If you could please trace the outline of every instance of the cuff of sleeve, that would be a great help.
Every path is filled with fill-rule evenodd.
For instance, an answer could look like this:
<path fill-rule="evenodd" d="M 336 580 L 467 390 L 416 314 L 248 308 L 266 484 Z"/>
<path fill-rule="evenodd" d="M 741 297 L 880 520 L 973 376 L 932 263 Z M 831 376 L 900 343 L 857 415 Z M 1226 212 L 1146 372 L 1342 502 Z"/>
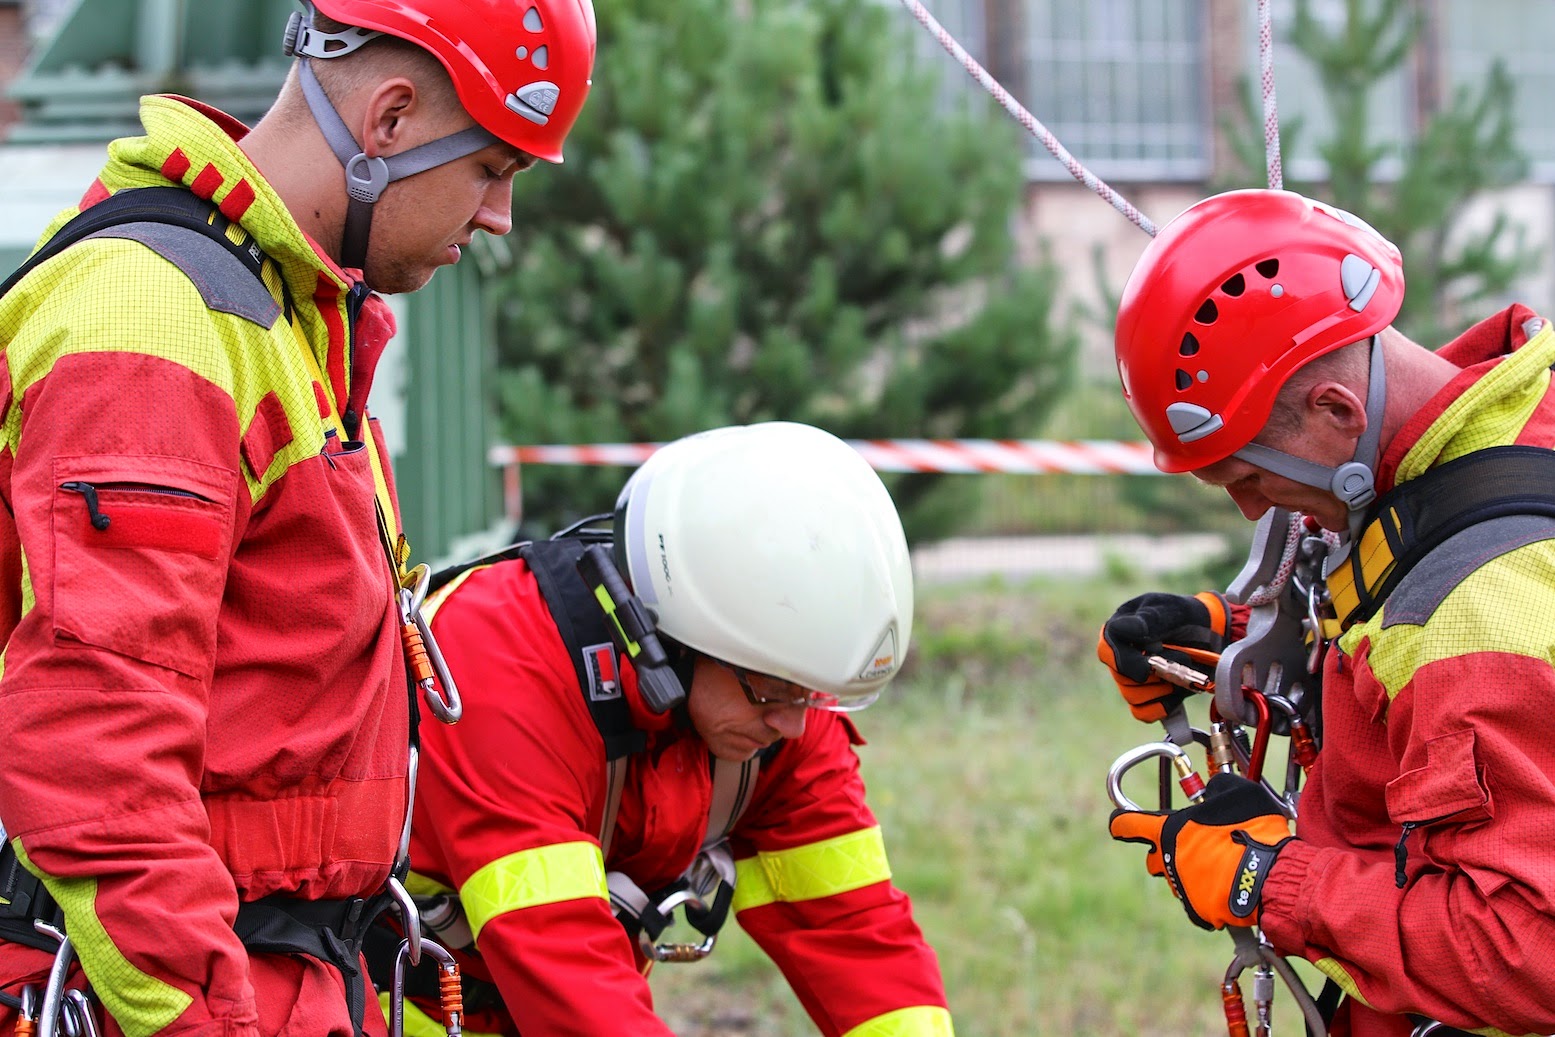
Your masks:
<path fill-rule="evenodd" d="M 1258 921 L 1265 935 L 1276 948 L 1286 954 L 1298 953 L 1307 946 L 1309 936 L 1307 911 L 1303 907 L 1308 901 L 1307 890 L 1310 876 L 1321 868 L 1320 858 L 1331 851 L 1316 848 L 1298 838 L 1285 843 L 1264 881 L 1260 896 Z"/>

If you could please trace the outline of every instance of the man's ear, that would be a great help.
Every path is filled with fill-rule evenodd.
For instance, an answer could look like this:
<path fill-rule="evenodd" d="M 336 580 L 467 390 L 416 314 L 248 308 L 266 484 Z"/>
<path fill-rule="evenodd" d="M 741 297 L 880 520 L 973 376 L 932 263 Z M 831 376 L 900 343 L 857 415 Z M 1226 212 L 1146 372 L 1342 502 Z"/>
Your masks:
<path fill-rule="evenodd" d="M 396 77 L 384 81 L 370 92 L 363 112 L 360 138 L 363 142 L 363 152 L 370 158 L 404 149 L 400 146 L 407 128 L 406 118 L 422 106 L 421 97 L 413 81 L 404 77 Z"/>
<path fill-rule="evenodd" d="M 1358 438 L 1367 428 L 1367 418 L 1364 400 L 1349 387 L 1337 381 L 1325 380 L 1314 384 L 1308 392 L 1306 399 L 1309 419 L 1320 423 L 1349 438 Z"/>

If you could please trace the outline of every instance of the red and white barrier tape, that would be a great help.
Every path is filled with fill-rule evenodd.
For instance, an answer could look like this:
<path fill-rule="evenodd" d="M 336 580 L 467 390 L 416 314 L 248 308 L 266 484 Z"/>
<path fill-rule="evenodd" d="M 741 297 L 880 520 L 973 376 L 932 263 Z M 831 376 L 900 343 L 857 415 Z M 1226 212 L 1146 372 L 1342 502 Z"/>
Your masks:
<path fill-rule="evenodd" d="M 1149 443 L 1094 440 L 1073 441 L 961 439 L 950 440 L 892 439 L 847 441 L 879 472 L 955 473 L 1080 474 L 1103 475 L 1130 474 L 1157 475 Z M 494 467 L 524 464 L 637 466 L 661 444 L 651 443 L 608 443 L 576 445 L 499 446 L 490 449 L 488 460 Z"/>

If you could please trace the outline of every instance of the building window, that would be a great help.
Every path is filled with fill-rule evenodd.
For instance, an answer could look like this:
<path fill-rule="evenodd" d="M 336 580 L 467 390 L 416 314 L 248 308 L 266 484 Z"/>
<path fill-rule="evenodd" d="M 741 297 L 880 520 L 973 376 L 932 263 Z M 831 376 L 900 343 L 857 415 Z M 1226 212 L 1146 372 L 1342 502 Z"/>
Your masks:
<path fill-rule="evenodd" d="M 1025 22 L 1017 38 L 1024 41 L 1023 88 L 1017 95 L 1076 158 L 1106 180 L 1202 180 L 1209 174 L 1208 47 L 1201 0 L 1091 0 L 1084 4 L 1066 0 L 1026 0 L 1017 7 Z M 1029 174 L 1035 179 L 1063 179 L 1070 174 L 1033 138 Z"/>

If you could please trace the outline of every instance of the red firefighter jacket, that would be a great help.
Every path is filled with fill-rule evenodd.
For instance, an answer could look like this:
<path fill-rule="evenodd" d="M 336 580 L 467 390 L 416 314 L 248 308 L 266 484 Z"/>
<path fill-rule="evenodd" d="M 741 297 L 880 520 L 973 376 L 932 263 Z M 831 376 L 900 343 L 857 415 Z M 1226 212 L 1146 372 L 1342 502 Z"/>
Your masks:
<path fill-rule="evenodd" d="M 186 273 L 141 240 L 88 239 L 41 265 L 0 302 L 0 708 L 0 817 L 14 846 L 64 908 L 67 928 L 114 1028 L 130 1035 L 277 1033 L 298 1012 L 310 1033 L 350 1033 L 339 973 L 319 963 L 270 956 L 252 963 L 231 929 L 237 903 L 276 892 L 311 899 L 372 895 L 389 873 L 406 804 L 407 693 L 392 592 L 396 579 L 376 512 L 399 529 L 381 440 L 363 445 L 336 414 L 362 414 L 371 374 L 393 325 L 383 300 L 370 297 L 349 339 L 353 279 L 321 257 L 235 141 L 247 130 L 224 114 L 167 95 L 142 100 L 145 136 L 116 141 L 83 207 L 124 188 L 179 185 L 218 204 L 275 262 L 266 272 L 274 313 L 233 302 L 256 284 L 212 285 L 204 269 Z M 47 958 L 14 944 L 0 944 L 0 985 L 38 978 Z M 92 486 L 107 528 L 95 528 L 82 486 Z M 279 307 L 283 280 L 295 315 L 295 331 Z"/>
<path fill-rule="evenodd" d="M 525 1037 L 565 1034 L 669 1034 L 654 1012 L 640 956 L 612 912 L 604 887 L 604 869 L 623 872 L 650 893 L 676 880 L 697 853 L 707 825 L 712 788 L 706 744 L 666 716 L 652 716 L 642 705 L 630 670 L 621 675 L 636 720 L 650 732 L 648 749 L 631 757 L 609 857 L 602 865 L 598 838 L 606 797 L 605 752 L 562 641 L 527 565 L 514 560 L 474 571 L 437 607 L 432 628 L 464 698 L 465 718 L 456 728 L 425 728 L 411 847 L 415 875 L 459 892 L 475 934 L 480 960 L 468 963 L 473 974 L 493 977 Z M 861 743 L 851 723 L 839 714 L 811 712 L 804 736 L 781 747 L 762 767 L 751 802 L 731 834 L 739 873 L 734 904 L 737 920 L 778 965 L 825 1036 L 936 1037 L 952 1033 L 936 957 L 913 920 L 908 898 L 892 885 L 876 821 L 865 802 L 854 745 Z M 516 1032 L 505 1016 L 469 1017 L 467 1030 Z"/>
<path fill-rule="evenodd" d="M 1412 1025 L 1400 1012 L 1419 1013 L 1456 1027 L 1514 1034 L 1555 1033 L 1555 858 L 1550 841 L 1555 822 L 1555 541 L 1544 540 L 1464 566 L 1468 574 L 1429 608 L 1406 611 L 1391 597 L 1378 614 L 1346 631 L 1328 653 L 1322 685 L 1323 749 L 1301 799 L 1296 841 L 1284 848 L 1262 891 L 1263 931 L 1280 951 L 1304 955 L 1351 994 L 1335 1026 L 1336 1037 L 1406 1037 Z M 1529 336 L 1529 311 L 1516 306 L 1477 326 L 1439 352 L 1463 369 L 1385 448 L 1378 475 L 1380 491 L 1475 449 L 1502 444 L 1555 446 L 1555 400 L 1549 390 L 1555 338 L 1548 321 Z M 1400 889 L 1394 878 L 1400 852 L 1408 880 Z"/>

